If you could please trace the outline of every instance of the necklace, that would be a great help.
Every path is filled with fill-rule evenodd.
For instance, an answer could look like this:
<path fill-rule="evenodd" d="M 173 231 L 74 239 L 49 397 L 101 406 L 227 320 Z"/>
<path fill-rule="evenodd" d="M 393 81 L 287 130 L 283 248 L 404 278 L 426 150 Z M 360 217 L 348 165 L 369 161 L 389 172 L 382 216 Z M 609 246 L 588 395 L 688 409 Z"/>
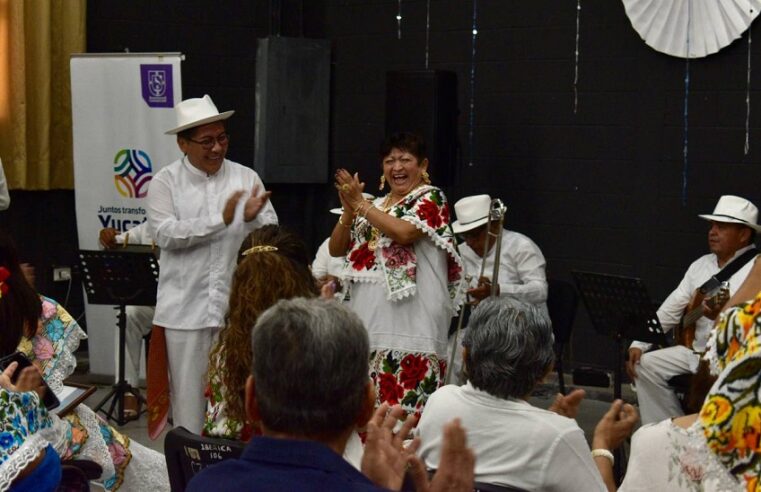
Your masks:
<path fill-rule="evenodd" d="M 379 210 L 386 214 L 401 203 L 414 191 L 424 184 L 421 182 L 400 199 L 392 203 L 391 202 L 392 198 L 393 198 L 391 193 L 387 194 Z M 371 251 L 376 251 L 381 234 L 381 231 L 376 227 L 371 225 L 370 232 L 370 237 L 368 241 L 368 249 Z"/>

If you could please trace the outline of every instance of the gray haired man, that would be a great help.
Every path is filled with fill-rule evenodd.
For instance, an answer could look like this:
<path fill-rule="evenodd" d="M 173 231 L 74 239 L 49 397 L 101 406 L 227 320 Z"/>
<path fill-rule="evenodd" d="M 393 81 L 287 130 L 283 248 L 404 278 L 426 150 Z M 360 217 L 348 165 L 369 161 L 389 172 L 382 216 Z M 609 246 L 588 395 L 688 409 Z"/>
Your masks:
<path fill-rule="evenodd" d="M 395 435 L 393 430 L 402 413 L 399 405 L 390 410 L 384 405 L 374 412 L 374 386 L 367 376 L 369 345 L 367 333 L 357 315 L 336 302 L 316 299 L 294 299 L 280 301 L 260 316 L 252 332 L 253 368 L 245 389 L 247 414 L 251 420 L 260 424 L 264 436 L 253 437 L 240 459 L 229 460 L 203 470 L 189 484 L 188 491 L 225 490 L 315 490 L 340 490 L 359 491 L 400 490 L 408 464 L 417 490 L 472 491 L 474 457 L 466 445 L 464 431 L 457 421 L 444 425 L 444 452 L 437 473 L 429 484 L 423 463 L 413 454 L 419 442 L 415 439 L 409 449 L 402 445 L 415 423 L 414 417 L 409 417 Z M 367 424 L 368 435 L 360 473 L 341 457 L 351 434 Z"/>

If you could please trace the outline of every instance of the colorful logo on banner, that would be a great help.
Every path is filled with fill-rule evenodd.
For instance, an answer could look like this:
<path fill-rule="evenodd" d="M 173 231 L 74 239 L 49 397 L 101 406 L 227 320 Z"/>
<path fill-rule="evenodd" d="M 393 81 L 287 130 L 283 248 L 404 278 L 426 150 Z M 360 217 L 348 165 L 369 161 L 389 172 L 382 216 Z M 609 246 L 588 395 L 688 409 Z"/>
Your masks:
<path fill-rule="evenodd" d="M 149 107 L 163 107 L 170 108 L 174 107 L 172 73 L 172 64 L 140 64 L 142 96 Z"/>
<path fill-rule="evenodd" d="M 134 149 L 121 149 L 116 154 L 114 158 L 115 186 L 117 190 L 122 196 L 130 198 L 142 198 L 147 195 L 148 185 L 152 178 L 152 166 L 151 159 L 145 151 Z"/>

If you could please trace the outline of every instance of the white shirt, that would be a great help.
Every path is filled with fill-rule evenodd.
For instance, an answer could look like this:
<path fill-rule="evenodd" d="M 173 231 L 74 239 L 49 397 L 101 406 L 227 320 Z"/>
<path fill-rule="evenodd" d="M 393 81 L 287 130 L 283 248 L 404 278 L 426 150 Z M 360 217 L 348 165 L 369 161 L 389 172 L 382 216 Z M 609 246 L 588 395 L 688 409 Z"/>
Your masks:
<path fill-rule="evenodd" d="M 332 257 L 329 253 L 329 244 L 330 238 L 328 237 L 320 246 L 317 251 L 316 255 L 311 267 L 312 274 L 317 279 L 321 279 L 327 275 L 331 275 L 335 277 L 340 277 L 343 270 L 344 262 L 344 257 Z"/>
<path fill-rule="evenodd" d="M 462 426 L 467 431 L 467 445 L 476 453 L 475 481 L 510 486 L 526 490 L 557 491 L 607 491 L 592 457 L 583 432 L 574 420 L 549 411 L 534 407 L 524 400 L 498 398 L 475 388 L 469 382 L 462 386 L 447 385 L 434 392 L 427 402 L 418 426 L 422 444 L 419 454 L 429 469 L 438 468 L 442 443 L 442 427 L 456 417 L 460 418 Z"/>
<path fill-rule="evenodd" d="M 702 284 L 721 270 L 718 264 L 718 258 L 713 254 L 706 254 L 693 262 L 688 269 L 679 285 L 665 300 L 656 313 L 663 330 L 667 332 L 679 324 L 686 308 L 695 292 Z M 714 321 L 702 316 L 696 323 L 695 339 L 693 345 L 694 351 L 703 352 Z M 744 281 L 753 265 L 753 261 L 749 261 L 729 279 L 729 286 L 730 296 L 737 290 Z M 630 347 L 640 349 L 644 352 L 650 349 L 652 344 L 634 341 Z M 737 251 L 732 259 L 742 254 L 754 245 L 750 245 Z"/>
<path fill-rule="evenodd" d="M 153 236 L 162 252 L 156 311 L 154 324 L 168 328 L 188 330 L 222 326 L 229 299 L 230 286 L 239 247 L 248 233 L 266 224 L 277 224 L 277 214 L 269 201 L 252 222 L 243 222 L 243 204 L 255 184 L 259 186 L 259 192 L 264 192 L 264 185 L 255 171 L 226 159 L 217 174 L 209 176 L 182 158 L 165 167 L 155 175 L 150 186 L 148 196 L 148 217 Z M 234 220 L 226 227 L 221 213 L 230 194 L 238 190 L 247 191 L 238 204 Z"/>
<path fill-rule="evenodd" d="M 5 177 L 4 170 L 2 165 L 2 161 L 0 159 L 0 210 L 5 210 L 9 208 L 10 204 L 10 199 L 7 182 Z"/>
<path fill-rule="evenodd" d="M 500 296 L 510 296 L 529 303 L 541 305 L 546 313 L 546 304 L 548 288 L 545 271 L 546 261 L 539 247 L 530 239 L 522 234 L 504 229 L 502 233 L 499 274 L 499 282 Z M 461 255 L 465 265 L 466 274 L 472 277 L 470 283 L 471 288 L 476 288 L 483 259 L 471 248 L 464 243 L 459 246 Z M 491 280 L 493 270 L 496 247 L 492 246 L 485 263 L 484 276 Z"/>

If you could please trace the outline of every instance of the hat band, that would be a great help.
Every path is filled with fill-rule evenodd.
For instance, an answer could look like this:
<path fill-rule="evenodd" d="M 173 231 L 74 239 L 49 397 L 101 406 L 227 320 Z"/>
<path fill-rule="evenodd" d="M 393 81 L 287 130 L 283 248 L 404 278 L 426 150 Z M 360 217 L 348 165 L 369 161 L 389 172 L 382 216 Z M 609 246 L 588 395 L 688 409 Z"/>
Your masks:
<path fill-rule="evenodd" d="M 750 226 L 750 222 L 746 220 L 736 217 L 724 214 L 709 214 L 718 217 L 723 217 L 739 221 L 745 224 L 749 224 Z"/>
<path fill-rule="evenodd" d="M 462 226 L 466 226 L 473 223 L 483 219 L 489 217 L 489 214 L 486 215 L 472 220 L 467 222 L 460 222 L 459 225 Z"/>

